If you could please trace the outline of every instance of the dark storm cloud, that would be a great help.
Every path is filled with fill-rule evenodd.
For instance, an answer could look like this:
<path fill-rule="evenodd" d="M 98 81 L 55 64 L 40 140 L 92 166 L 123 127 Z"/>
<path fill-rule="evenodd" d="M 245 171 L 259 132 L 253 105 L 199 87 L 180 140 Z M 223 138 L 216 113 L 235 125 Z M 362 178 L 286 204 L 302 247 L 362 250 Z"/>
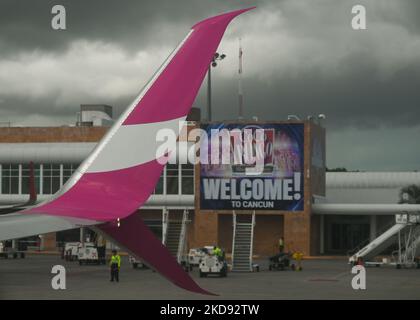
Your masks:
<path fill-rule="evenodd" d="M 73 123 L 79 103 L 104 103 L 116 106 L 116 114 L 121 112 L 192 25 L 203 18 L 229 10 L 257 5 L 257 9 L 235 20 L 228 29 L 219 49 L 227 54 L 227 58 L 214 70 L 213 85 L 213 113 L 217 119 L 235 119 L 237 114 L 237 37 L 243 37 L 244 59 L 244 88 L 245 114 L 250 117 L 255 115 L 264 120 L 283 119 L 289 114 L 296 114 L 301 117 L 323 113 L 327 115 L 326 125 L 329 132 L 328 166 L 347 166 L 354 169 L 388 168 L 393 170 L 404 169 L 419 169 L 420 151 L 404 149 L 404 143 L 395 148 L 403 157 L 385 157 L 389 142 L 403 141 L 408 145 L 417 144 L 415 133 L 419 133 L 420 69 L 420 0 L 392 0 L 302 0 L 228 1 L 224 0 L 86 1 L 65 0 L 55 1 L 3 0 L 0 4 L 0 119 L 26 125 Z M 354 31 L 351 27 L 351 7 L 357 4 L 366 5 L 368 30 Z M 54 31 L 51 27 L 51 7 L 56 4 L 63 4 L 67 11 L 67 31 Z M 204 85 L 194 105 L 203 109 L 206 104 Z M 375 147 L 370 154 L 355 159 L 347 154 L 368 152 L 374 143 Z M 380 154 L 380 163 L 376 163 L 375 153 Z M 351 132 L 357 133 L 357 147 Z M 391 138 L 378 139 L 387 133 Z"/>
<path fill-rule="evenodd" d="M 334 77 L 322 76 L 309 71 L 295 78 L 283 77 L 277 74 L 271 78 L 269 83 L 259 79 L 244 78 L 244 98 L 245 110 L 247 117 L 257 116 L 261 119 L 286 118 L 288 114 L 296 114 L 302 117 L 323 113 L 328 115 L 328 121 L 332 127 L 350 126 L 371 128 L 383 125 L 402 126 L 414 126 L 419 124 L 420 92 L 419 88 L 420 70 L 420 65 L 407 67 L 397 72 L 390 78 L 380 81 L 375 77 L 367 77 L 366 74 L 375 74 L 376 70 L 370 65 L 357 62 L 365 60 L 363 56 L 353 62 L 353 70 Z M 236 82 L 229 79 L 223 79 L 218 83 L 214 84 L 214 99 L 226 107 L 219 106 L 215 103 L 215 115 L 221 119 L 237 117 L 237 103 L 236 94 L 231 94 L 237 91 Z M 200 103 L 205 104 L 204 98 Z M 234 108 L 227 108 L 229 104 Z"/>
<path fill-rule="evenodd" d="M 72 0 L 53 1 L 47 0 L 34 1 L 24 0 L 3 0 L 0 5 L 0 42 L 2 51 L 10 53 L 19 50 L 30 50 L 36 48 L 43 50 L 65 50 L 70 41 L 81 38 L 86 39 L 117 43 L 131 50 L 147 47 L 149 44 L 158 45 L 162 43 L 175 45 L 184 35 L 187 29 L 195 22 L 209 15 L 213 15 L 236 7 L 246 6 L 252 1 L 223 1 L 219 0 L 207 1 L 167 0 L 151 1 L 127 0 L 123 1 L 105 0 L 78 1 Z M 63 5 L 66 9 L 67 17 L 67 30 L 58 32 L 51 28 L 51 8 L 57 4 Z"/>

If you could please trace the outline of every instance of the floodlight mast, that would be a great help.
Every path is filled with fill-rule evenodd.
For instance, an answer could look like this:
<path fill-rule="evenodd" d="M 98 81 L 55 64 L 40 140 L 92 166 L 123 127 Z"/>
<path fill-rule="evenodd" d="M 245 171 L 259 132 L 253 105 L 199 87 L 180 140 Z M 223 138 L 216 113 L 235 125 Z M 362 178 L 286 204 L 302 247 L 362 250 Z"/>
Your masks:
<path fill-rule="evenodd" d="M 208 68 L 207 85 L 208 83 L 207 96 L 207 115 L 208 121 L 212 121 L 212 110 L 211 91 L 211 70 L 212 66 L 213 68 L 217 66 L 218 65 L 217 61 L 220 61 L 226 58 L 226 54 L 219 54 L 217 51 L 214 55 L 212 60 Z"/>

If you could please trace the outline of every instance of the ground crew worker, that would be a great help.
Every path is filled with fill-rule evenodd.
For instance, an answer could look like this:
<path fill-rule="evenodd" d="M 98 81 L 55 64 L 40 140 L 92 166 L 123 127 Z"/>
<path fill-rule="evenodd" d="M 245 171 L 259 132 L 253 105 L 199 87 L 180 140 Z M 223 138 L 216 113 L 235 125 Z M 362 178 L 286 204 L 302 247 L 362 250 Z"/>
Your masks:
<path fill-rule="evenodd" d="M 116 250 L 113 250 L 111 259 L 110 264 L 111 280 L 109 281 L 113 282 L 115 278 L 116 282 L 119 282 L 119 272 L 121 264 L 121 259 Z"/>
<path fill-rule="evenodd" d="M 284 249 L 284 241 L 283 237 L 280 237 L 279 241 L 278 245 L 279 243 L 279 252 L 282 253 L 283 253 Z"/>
<path fill-rule="evenodd" d="M 214 246 L 213 252 L 214 254 L 218 259 L 219 260 L 221 260 L 223 257 L 222 251 L 218 246 Z"/>
<path fill-rule="evenodd" d="M 294 252 L 292 256 L 292 257 L 295 261 L 296 259 L 297 265 L 295 268 L 296 271 L 302 271 L 301 261 L 303 257 L 303 253 L 301 252 Z"/>

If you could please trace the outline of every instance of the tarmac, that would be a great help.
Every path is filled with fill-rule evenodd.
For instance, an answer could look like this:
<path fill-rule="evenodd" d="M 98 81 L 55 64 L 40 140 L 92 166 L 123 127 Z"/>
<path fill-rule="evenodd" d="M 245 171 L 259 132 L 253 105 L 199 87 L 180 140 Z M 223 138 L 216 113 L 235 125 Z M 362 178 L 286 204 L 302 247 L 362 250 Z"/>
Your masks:
<path fill-rule="evenodd" d="M 420 299 L 420 269 L 396 269 L 392 267 L 376 267 L 366 268 L 366 290 L 353 290 L 351 283 L 352 279 L 351 268 L 344 259 L 303 260 L 303 271 L 268 271 L 268 261 L 260 261 L 260 272 L 246 273 L 229 272 L 227 278 L 212 277 L 200 278 L 196 267 L 190 274 L 205 289 L 219 295 L 214 297 L 190 293 L 178 288 L 157 273 L 147 269 L 132 269 L 127 257 L 123 257 L 119 283 L 109 282 L 109 268 L 105 265 L 80 265 L 76 262 L 63 261 L 58 255 L 27 255 L 26 259 L 0 259 L 0 299 L 150 299 L 155 300 L 220 299 L 224 300 L 237 299 L 269 300 L 276 299 Z M 63 265 L 66 270 L 66 290 L 53 290 L 51 283 L 54 276 L 51 272 L 53 265 Z"/>

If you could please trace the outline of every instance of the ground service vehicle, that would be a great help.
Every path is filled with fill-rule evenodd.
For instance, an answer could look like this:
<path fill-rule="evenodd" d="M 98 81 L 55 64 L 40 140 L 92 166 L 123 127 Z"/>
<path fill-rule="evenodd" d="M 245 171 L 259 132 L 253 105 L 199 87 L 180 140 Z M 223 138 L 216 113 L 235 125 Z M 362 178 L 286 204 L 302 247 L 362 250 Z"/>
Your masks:
<path fill-rule="evenodd" d="M 220 276 L 221 277 L 225 277 L 227 276 L 227 272 L 228 266 L 226 261 L 224 257 L 224 253 L 223 251 L 222 256 L 218 256 L 214 255 L 212 251 L 211 252 L 205 253 L 204 257 L 201 259 L 199 266 L 199 271 L 200 277 L 205 277 L 209 275 L 215 274 Z"/>

